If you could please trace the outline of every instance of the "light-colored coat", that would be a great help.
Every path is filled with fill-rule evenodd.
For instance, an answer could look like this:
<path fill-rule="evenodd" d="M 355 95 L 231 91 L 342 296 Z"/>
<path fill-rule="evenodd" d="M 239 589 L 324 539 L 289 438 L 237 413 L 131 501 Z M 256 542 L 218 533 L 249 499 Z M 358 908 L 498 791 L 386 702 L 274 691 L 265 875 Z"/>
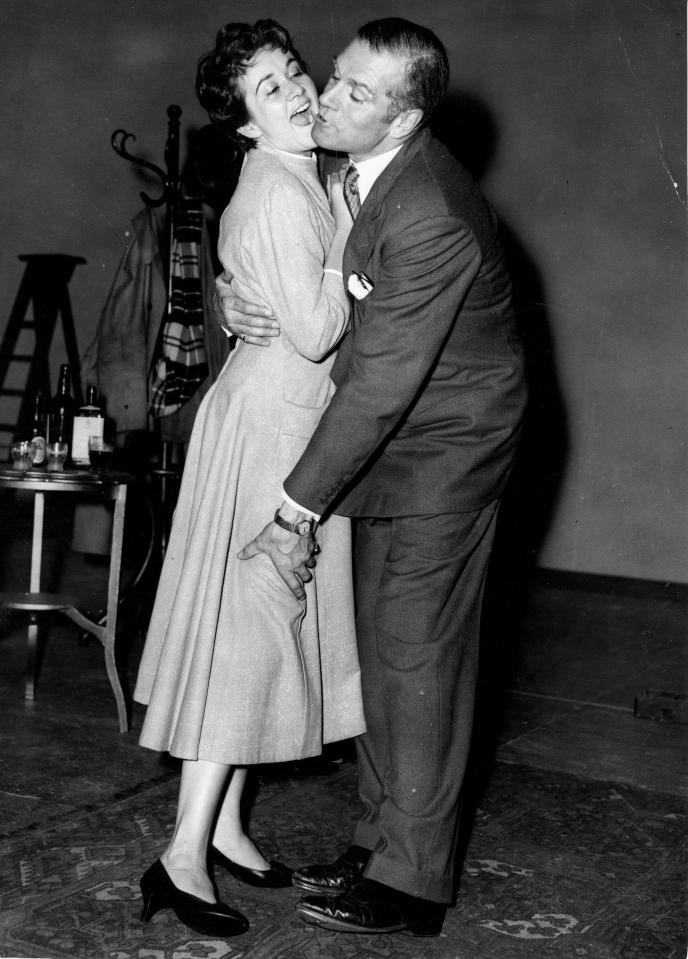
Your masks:
<path fill-rule="evenodd" d="M 172 530 L 134 697 L 149 704 L 140 743 L 185 758 L 240 764 L 283 761 L 319 754 L 323 743 L 359 734 L 364 728 L 354 630 L 349 520 L 335 516 L 318 530 L 322 548 L 314 582 L 307 585 L 307 603 L 299 604 L 263 554 L 244 562 L 235 556 L 261 529 L 281 500 L 281 483 L 304 449 L 335 389 L 329 377 L 334 348 L 348 322 L 348 302 L 338 275 L 322 272 L 334 225 L 314 160 L 261 150 L 250 151 L 236 191 L 222 219 L 219 252 L 239 296 L 268 305 L 280 321 L 282 334 L 269 350 L 238 344 L 200 408 L 193 431 Z"/>

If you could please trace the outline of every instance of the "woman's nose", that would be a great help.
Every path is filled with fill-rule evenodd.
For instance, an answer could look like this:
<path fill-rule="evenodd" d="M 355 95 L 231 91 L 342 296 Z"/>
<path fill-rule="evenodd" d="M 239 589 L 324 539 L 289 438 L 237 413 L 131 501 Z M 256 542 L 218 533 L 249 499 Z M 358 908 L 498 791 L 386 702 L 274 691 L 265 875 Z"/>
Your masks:
<path fill-rule="evenodd" d="M 290 78 L 289 96 L 292 97 L 296 95 L 300 95 L 305 89 L 304 84 L 297 78 Z"/>

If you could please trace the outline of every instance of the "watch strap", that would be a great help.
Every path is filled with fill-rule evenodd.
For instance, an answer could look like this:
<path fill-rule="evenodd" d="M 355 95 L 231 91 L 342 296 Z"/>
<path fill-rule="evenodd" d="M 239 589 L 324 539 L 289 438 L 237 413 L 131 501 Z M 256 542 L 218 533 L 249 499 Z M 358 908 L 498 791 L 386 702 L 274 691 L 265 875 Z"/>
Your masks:
<path fill-rule="evenodd" d="M 290 532 L 302 535 L 306 535 L 313 532 L 314 520 L 302 520 L 298 523 L 294 524 L 287 521 L 279 514 L 279 507 L 275 512 L 274 521 L 279 527 Z"/>

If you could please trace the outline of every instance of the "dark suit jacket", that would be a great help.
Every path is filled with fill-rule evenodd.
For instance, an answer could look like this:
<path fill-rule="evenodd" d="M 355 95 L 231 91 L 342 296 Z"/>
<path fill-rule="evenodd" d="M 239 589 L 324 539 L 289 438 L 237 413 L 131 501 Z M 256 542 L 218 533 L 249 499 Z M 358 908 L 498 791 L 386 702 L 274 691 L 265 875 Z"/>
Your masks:
<path fill-rule="evenodd" d="M 348 240 L 344 258 L 344 282 L 353 271 L 363 271 L 375 287 L 364 299 L 353 299 L 352 327 L 343 341 L 331 375 L 338 388 L 306 450 L 284 484 L 289 497 L 319 514 L 331 508 L 346 515 L 382 517 L 469 511 L 487 505 L 501 494 L 512 461 L 525 403 L 523 357 L 512 314 L 510 283 L 497 233 L 496 219 L 470 176 L 426 129 L 405 145 L 379 177 L 362 206 Z"/>

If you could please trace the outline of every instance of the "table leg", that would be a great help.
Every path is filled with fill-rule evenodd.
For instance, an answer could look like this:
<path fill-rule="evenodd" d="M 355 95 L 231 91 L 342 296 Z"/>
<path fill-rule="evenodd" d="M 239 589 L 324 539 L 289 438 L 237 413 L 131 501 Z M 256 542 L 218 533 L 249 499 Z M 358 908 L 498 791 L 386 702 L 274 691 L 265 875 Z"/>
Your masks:
<path fill-rule="evenodd" d="M 34 507 L 30 580 L 30 593 L 40 593 L 45 494 L 36 490 L 34 497 Z M 29 624 L 27 631 L 27 661 L 24 699 L 32 702 L 35 698 L 35 689 L 37 677 L 38 656 L 38 622 L 35 613 L 30 613 Z"/>
<path fill-rule="evenodd" d="M 115 658 L 115 649 L 121 566 L 127 486 L 123 484 L 118 486 L 114 512 L 108 590 L 107 617 L 104 642 L 104 651 L 107 672 L 117 705 L 120 731 L 125 733 L 128 729 L 128 719 L 126 705 Z"/>
<path fill-rule="evenodd" d="M 35 690 L 37 675 L 38 624 L 36 614 L 29 614 L 29 623 L 27 631 L 27 657 L 24 700 L 28 701 L 34 701 L 35 697 Z"/>

